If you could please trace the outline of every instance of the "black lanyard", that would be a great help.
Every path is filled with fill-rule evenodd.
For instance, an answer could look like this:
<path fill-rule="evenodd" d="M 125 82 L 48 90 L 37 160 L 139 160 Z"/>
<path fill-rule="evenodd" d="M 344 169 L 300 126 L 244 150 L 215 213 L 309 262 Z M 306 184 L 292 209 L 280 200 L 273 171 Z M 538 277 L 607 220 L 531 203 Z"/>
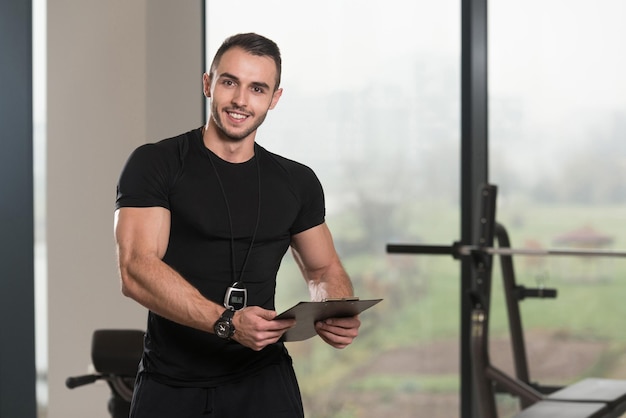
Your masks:
<path fill-rule="evenodd" d="M 254 157 L 257 169 L 258 189 L 258 194 L 257 217 L 250 244 L 243 263 L 238 280 L 236 277 L 235 244 L 234 246 L 234 234 L 232 218 L 229 202 L 222 182 L 213 159 L 211 155 L 211 151 L 203 145 L 213 169 L 222 193 L 228 217 L 230 232 L 231 260 L 231 276 L 233 284 L 234 285 L 238 283 L 245 289 L 243 282 L 243 275 L 255 241 L 260 221 L 261 203 L 261 178 L 259 158 L 256 145 L 255 143 L 255 152 Z"/>

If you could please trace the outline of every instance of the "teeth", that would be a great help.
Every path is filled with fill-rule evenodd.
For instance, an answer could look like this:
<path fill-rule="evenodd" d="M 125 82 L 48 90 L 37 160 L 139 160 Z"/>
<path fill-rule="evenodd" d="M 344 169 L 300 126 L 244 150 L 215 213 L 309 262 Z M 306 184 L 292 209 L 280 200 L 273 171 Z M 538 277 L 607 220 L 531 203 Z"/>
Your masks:
<path fill-rule="evenodd" d="M 246 118 L 246 116 L 244 115 L 239 114 L 235 113 L 229 113 L 230 116 L 235 119 L 241 120 Z"/>

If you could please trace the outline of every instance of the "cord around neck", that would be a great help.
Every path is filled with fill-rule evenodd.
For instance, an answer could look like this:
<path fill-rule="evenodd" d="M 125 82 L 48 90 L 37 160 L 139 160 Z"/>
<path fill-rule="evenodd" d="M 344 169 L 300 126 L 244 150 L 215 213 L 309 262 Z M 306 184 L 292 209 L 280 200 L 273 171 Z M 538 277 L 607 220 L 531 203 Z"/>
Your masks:
<path fill-rule="evenodd" d="M 219 185 L 226 209 L 229 223 L 230 233 L 231 261 L 231 276 L 233 284 L 237 282 L 243 283 L 243 277 L 256 237 L 260 221 L 261 205 L 261 175 L 258 151 L 256 144 L 254 145 L 254 154 L 253 158 L 257 169 L 258 191 L 257 217 L 250 244 L 246 253 L 238 280 L 236 277 L 236 270 L 234 230 L 233 225 L 232 216 L 229 203 L 224 186 L 212 156 L 212 152 L 205 146 L 203 147 L 210 162 Z"/>

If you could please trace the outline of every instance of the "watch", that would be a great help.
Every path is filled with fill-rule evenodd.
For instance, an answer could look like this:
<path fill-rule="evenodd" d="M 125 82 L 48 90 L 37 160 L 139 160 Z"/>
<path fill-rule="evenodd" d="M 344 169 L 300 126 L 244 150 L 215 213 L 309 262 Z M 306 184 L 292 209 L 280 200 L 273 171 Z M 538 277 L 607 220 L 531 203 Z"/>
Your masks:
<path fill-rule="evenodd" d="M 214 331 L 217 336 L 224 339 L 229 339 L 233 336 L 235 332 L 235 328 L 233 322 L 233 316 L 235 311 L 231 309 L 226 309 L 219 318 L 216 322 L 214 326 Z"/>

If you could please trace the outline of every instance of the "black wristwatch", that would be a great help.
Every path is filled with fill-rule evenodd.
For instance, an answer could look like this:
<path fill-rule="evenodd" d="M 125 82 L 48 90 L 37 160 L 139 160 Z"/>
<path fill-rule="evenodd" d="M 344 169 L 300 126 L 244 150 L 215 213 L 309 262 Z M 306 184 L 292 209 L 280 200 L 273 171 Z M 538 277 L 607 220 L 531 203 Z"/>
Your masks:
<path fill-rule="evenodd" d="M 228 339 L 232 337 L 235 332 L 235 328 L 233 322 L 233 316 L 235 311 L 231 309 L 226 309 L 219 318 L 216 322 L 214 326 L 214 331 L 217 336 L 224 339 Z"/>

